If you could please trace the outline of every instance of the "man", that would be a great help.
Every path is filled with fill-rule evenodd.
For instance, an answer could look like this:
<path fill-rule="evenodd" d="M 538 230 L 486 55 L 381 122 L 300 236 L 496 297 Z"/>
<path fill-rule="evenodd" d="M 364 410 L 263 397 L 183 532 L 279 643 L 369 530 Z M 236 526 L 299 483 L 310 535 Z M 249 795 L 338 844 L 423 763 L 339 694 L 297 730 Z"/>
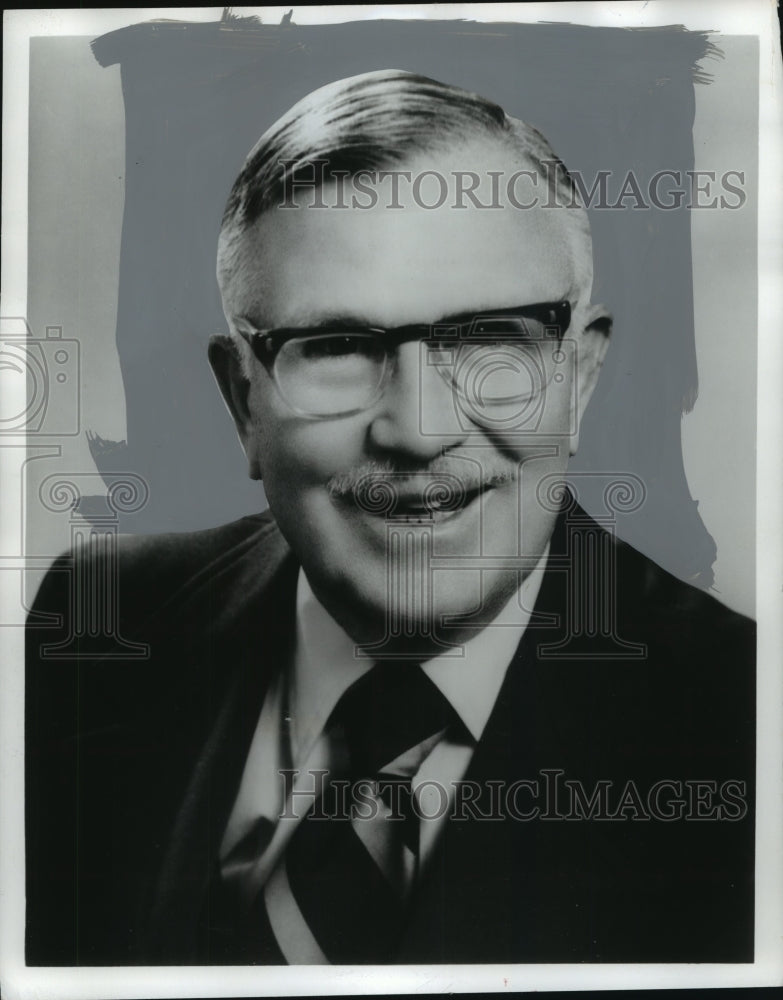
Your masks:
<path fill-rule="evenodd" d="M 230 334 L 212 338 L 209 358 L 246 455 L 250 476 L 263 481 L 271 512 L 197 534 L 124 539 L 120 549 L 117 634 L 82 639 L 74 656 L 52 631 L 30 629 L 27 699 L 28 960 L 31 964 L 670 961 L 750 961 L 753 953 L 753 626 L 614 540 L 579 509 L 561 483 L 608 344 L 610 316 L 591 301 L 592 265 L 588 224 L 566 172 L 540 134 L 481 97 L 406 72 L 384 71 L 337 82 L 308 96 L 269 129 L 249 155 L 228 200 L 219 243 L 218 276 Z M 75 553 L 56 563 L 40 590 L 35 611 L 60 615 L 66 636 L 71 615 L 83 613 L 78 582 L 114 572 L 109 558 Z M 124 658 L 119 639 L 147 646 L 147 660 Z"/>

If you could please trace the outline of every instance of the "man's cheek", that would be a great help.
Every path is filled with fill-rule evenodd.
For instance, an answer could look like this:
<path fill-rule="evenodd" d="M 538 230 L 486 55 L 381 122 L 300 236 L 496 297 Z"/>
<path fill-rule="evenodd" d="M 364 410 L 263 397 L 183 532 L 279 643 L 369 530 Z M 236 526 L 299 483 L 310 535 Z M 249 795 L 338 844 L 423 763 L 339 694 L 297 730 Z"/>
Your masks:
<path fill-rule="evenodd" d="M 362 437 L 335 421 L 320 421 L 280 428 L 279 439 L 270 443 L 276 466 L 281 469 L 292 482 L 297 481 L 303 484 L 326 484 L 335 476 L 349 471 L 362 461 Z"/>

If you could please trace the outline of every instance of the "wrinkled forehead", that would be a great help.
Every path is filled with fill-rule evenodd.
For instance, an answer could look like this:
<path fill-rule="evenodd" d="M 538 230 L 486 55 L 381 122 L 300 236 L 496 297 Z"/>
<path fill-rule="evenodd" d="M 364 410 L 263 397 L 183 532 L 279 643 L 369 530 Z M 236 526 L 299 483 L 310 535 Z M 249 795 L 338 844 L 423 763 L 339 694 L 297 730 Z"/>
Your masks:
<path fill-rule="evenodd" d="M 223 248 L 223 296 L 228 315 L 248 315 L 263 326 L 298 325 L 347 314 L 384 326 L 436 321 L 444 315 L 577 297 L 583 292 L 579 241 L 575 237 L 574 210 L 551 199 L 547 178 L 509 153 L 466 147 L 460 156 L 442 154 L 415 157 L 393 169 L 291 190 L 285 205 L 267 211 L 251 229 Z"/>

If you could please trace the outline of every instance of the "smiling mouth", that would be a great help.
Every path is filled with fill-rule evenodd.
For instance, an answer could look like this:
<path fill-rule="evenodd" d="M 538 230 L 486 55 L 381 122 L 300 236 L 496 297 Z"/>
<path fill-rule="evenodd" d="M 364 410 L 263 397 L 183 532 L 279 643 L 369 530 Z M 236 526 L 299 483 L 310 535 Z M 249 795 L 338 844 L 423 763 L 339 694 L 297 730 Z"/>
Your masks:
<path fill-rule="evenodd" d="M 399 498 L 393 509 L 387 516 L 396 521 L 420 523 L 425 522 L 439 522 L 456 517 L 472 505 L 487 490 L 477 486 L 455 495 L 438 495 L 425 498 L 420 495 Z"/>
<path fill-rule="evenodd" d="M 377 518 L 396 523 L 429 524 L 436 524 L 456 518 L 477 503 L 481 497 L 493 488 L 489 486 L 474 486 L 457 492 L 446 490 L 418 491 L 407 493 L 396 493 L 392 501 L 373 509 L 364 503 L 356 503 L 357 507 Z"/>

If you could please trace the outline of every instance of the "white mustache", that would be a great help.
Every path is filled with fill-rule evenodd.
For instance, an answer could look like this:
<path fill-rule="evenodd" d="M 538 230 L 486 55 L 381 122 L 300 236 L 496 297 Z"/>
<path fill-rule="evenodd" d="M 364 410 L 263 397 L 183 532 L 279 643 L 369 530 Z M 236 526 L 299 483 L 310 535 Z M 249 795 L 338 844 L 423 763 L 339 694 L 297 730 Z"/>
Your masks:
<path fill-rule="evenodd" d="M 340 500 L 351 499 L 355 501 L 358 495 L 371 490 L 387 488 L 400 498 L 407 499 L 420 497 L 434 489 L 439 491 L 451 489 L 464 495 L 484 489 L 504 485 L 517 479 L 518 471 L 516 466 L 511 463 L 489 469 L 482 468 L 480 474 L 476 476 L 476 464 L 472 459 L 467 466 L 457 460 L 443 458 L 419 469 L 404 468 L 393 464 L 369 461 L 347 472 L 332 477 L 326 486 L 332 499 Z"/>

